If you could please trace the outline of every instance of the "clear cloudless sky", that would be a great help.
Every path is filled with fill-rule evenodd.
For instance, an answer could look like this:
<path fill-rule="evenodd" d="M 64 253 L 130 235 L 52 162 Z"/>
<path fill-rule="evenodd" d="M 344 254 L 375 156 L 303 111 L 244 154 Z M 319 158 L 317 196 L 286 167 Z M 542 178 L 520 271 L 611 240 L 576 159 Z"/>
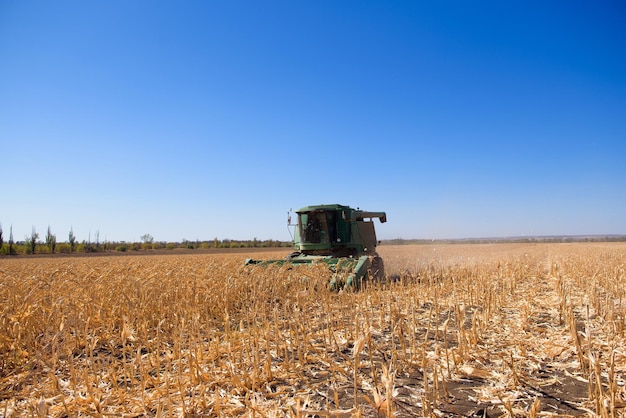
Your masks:
<path fill-rule="evenodd" d="M 135 241 L 148 232 L 158 241 L 230 239 L 291 239 L 286 223 L 288 209 L 323 203 L 340 203 L 372 211 L 387 211 L 388 223 L 376 225 L 379 238 L 455 238 L 554 235 L 626 234 L 626 7 L 622 1 L 166 1 L 156 0 L 58 1 L 0 0 L 0 220 L 6 241 L 12 226 L 15 241 L 22 240 L 34 227 L 42 239 L 49 225 L 59 241 L 66 241 L 71 227 L 78 239 Z"/>

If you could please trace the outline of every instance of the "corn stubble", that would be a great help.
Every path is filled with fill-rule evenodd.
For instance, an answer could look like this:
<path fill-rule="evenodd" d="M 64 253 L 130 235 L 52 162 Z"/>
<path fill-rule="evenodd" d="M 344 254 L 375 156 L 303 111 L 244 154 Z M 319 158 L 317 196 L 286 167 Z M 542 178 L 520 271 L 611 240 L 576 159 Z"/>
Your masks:
<path fill-rule="evenodd" d="M 626 369 L 626 302 L 626 244 L 500 244 L 494 245 L 380 246 L 391 280 L 358 292 L 331 293 L 324 288 L 329 274 L 324 265 L 310 268 L 242 266 L 242 258 L 231 254 L 19 259 L 0 259 L 0 416 L 213 416 L 370 417 L 383 416 L 624 416 Z"/>

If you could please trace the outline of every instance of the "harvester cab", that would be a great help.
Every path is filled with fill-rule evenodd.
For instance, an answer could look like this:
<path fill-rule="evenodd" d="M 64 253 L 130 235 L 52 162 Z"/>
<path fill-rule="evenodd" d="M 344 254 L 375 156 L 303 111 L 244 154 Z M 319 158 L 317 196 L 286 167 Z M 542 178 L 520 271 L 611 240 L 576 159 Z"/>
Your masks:
<path fill-rule="evenodd" d="M 373 219 L 378 218 L 382 224 L 387 221 L 385 212 L 369 212 L 337 204 L 329 205 L 308 206 L 296 211 L 297 217 L 294 236 L 294 251 L 283 260 L 258 261 L 247 259 L 246 264 L 286 262 L 296 264 L 307 264 L 322 262 L 328 264 L 331 273 L 329 284 L 330 289 L 339 289 L 345 287 L 359 288 L 367 279 L 374 280 L 382 280 L 384 276 L 384 266 L 383 261 L 376 252 L 377 240 Z"/>
<path fill-rule="evenodd" d="M 382 223 L 386 222 L 386 214 L 382 212 L 367 212 L 340 205 L 322 205 L 302 208 L 296 212 L 298 220 L 295 232 L 294 249 L 302 254 L 309 255 L 317 255 L 339 257 L 356 257 L 366 254 L 375 256 L 377 241 L 373 220 L 373 218 L 379 218 Z"/>

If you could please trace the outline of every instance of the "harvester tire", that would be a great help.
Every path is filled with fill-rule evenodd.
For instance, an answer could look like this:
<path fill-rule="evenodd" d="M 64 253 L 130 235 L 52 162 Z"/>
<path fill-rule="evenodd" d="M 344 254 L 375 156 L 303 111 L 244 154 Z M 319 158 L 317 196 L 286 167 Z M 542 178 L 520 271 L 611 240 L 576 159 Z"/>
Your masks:
<path fill-rule="evenodd" d="M 372 258 L 369 270 L 370 276 L 370 280 L 374 283 L 380 283 L 384 282 L 385 277 L 384 264 L 383 260 L 380 256 L 376 256 Z"/>

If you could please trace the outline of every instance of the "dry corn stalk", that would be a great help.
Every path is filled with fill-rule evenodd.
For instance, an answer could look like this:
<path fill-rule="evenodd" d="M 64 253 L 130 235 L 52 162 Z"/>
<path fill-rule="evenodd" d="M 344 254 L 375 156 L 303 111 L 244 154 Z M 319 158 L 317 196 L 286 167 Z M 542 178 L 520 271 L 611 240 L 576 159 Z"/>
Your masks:
<path fill-rule="evenodd" d="M 244 269 L 238 255 L 179 255 L 135 257 L 0 259 L 0 416 L 186 415 L 209 416 L 358 416 L 412 416 L 497 411 L 510 415 L 544 416 L 546 412 L 575 415 L 590 411 L 601 416 L 623 416 L 626 403 L 626 343 L 624 335 L 626 312 L 626 244 L 529 245 L 500 245 L 488 246 L 380 246 L 389 273 L 401 280 L 357 293 L 333 293 L 323 290 L 328 271 L 322 268 L 303 269 L 278 267 Z M 579 395 L 567 399 L 567 389 Z"/>

